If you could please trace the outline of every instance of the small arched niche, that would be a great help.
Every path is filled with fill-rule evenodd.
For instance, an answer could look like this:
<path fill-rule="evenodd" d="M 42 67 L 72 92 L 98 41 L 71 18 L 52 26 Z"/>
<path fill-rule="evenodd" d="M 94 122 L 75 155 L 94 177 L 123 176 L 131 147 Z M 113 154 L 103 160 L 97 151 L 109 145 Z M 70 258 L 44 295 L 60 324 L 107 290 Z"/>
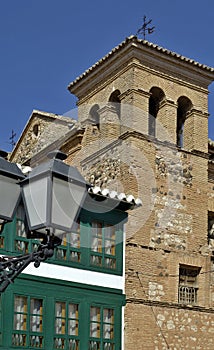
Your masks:
<path fill-rule="evenodd" d="M 165 96 L 165 95 L 162 89 L 158 87 L 153 87 L 150 89 L 149 108 L 149 124 L 148 131 L 149 135 L 156 137 L 156 118 L 157 118 L 160 107 L 161 102 L 164 100 Z"/>
<path fill-rule="evenodd" d="M 33 133 L 33 137 L 38 138 L 40 134 L 40 124 L 37 123 L 33 125 L 33 130 L 32 128 Z"/>
<path fill-rule="evenodd" d="M 181 96 L 177 101 L 177 127 L 176 132 L 177 142 L 177 146 L 182 148 L 184 145 L 184 136 L 185 122 L 188 114 L 191 110 L 193 106 L 191 100 L 185 96 Z"/>
<path fill-rule="evenodd" d="M 118 116 L 120 119 L 120 99 L 119 97 L 121 93 L 120 90 L 116 89 L 118 90 L 116 90 L 113 92 L 111 94 L 109 98 L 109 103 L 113 105 L 116 110 Z"/>

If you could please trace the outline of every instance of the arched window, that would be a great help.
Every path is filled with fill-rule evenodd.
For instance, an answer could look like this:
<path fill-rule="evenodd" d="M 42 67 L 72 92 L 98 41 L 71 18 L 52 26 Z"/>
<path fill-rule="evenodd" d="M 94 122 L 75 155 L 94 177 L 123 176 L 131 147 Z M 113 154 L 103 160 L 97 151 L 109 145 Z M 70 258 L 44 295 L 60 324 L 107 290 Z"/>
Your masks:
<path fill-rule="evenodd" d="M 99 129 L 100 120 L 98 111 L 100 108 L 98 104 L 96 104 L 92 106 L 89 112 L 90 119 L 95 123 L 93 124 L 96 124 Z"/>
<path fill-rule="evenodd" d="M 114 106 L 117 112 L 119 118 L 120 116 L 120 101 L 119 96 L 121 93 L 118 89 L 116 90 L 111 94 L 109 98 L 109 102 Z"/>
<path fill-rule="evenodd" d="M 179 98 L 177 102 L 178 107 L 177 108 L 177 127 L 176 131 L 177 139 L 177 146 L 179 147 L 183 147 L 184 128 L 185 121 L 188 113 L 192 108 L 192 103 L 189 98 L 188 98 L 184 96 L 179 97 Z"/>
<path fill-rule="evenodd" d="M 149 106 L 149 127 L 148 129 L 149 135 L 154 136 L 156 136 L 156 120 L 160 106 L 161 101 L 164 99 L 165 95 L 162 89 L 161 89 L 157 87 L 152 87 L 150 91 Z"/>

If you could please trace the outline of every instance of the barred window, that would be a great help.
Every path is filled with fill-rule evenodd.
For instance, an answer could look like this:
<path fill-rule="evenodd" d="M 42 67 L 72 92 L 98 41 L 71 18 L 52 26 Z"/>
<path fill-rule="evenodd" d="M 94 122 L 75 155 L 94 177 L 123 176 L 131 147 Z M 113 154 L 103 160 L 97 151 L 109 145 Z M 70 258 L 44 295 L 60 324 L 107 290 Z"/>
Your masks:
<path fill-rule="evenodd" d="M 197 303 L 198 282 L 198 276 L 200 269 L 201 268 L 196 267 L 180 265 L 179 272 L 179 276 L 178 297 L 178 301 L 180 304 L 193 305 Z"/>

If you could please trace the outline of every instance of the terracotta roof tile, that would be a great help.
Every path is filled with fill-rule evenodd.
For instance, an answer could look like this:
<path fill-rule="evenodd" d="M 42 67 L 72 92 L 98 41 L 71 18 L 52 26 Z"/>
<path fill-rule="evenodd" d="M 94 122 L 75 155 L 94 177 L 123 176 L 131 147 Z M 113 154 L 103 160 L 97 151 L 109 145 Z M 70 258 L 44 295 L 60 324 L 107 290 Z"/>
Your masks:
<path fill-rule="evenodd" d="M 175 52 L 171 51 L 156 44 L 154 44 L 146 40 L 139 39 L 135 36 L 132 35 L 127 38 L 98 61 L 93 65 L 89 68 L 72 82 L 69 84 L 68 89 L 75 85 L 75 84 L 86 76 L 96 68 L 104 62 L 116 52 L 117 52 L 130 43 L 135 44 L 135 43 L 140 44 L 144 46 L 149 47 L 154 50 L 158 51 L 164 54 L 166 54 L 179 60 L 195 66 L 204 70 L 206 70 L 212 73 L 214 73 L 214 68 L 208 66 L 200 63 L 190 58 L 188 58 Z"/>

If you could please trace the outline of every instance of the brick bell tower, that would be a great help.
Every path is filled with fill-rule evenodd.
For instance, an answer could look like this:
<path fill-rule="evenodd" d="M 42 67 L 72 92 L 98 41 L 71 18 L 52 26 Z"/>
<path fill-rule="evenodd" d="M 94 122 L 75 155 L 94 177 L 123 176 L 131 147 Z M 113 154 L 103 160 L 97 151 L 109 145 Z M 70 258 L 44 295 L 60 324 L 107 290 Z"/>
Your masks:
<path fill-rule="evenodd" d="M 211 325 L 214 321 L 214 287 L 210 272 L 213 268 L 214 249 L 208 236 L 208 218 L 214 217 L 213 206 L 214 188 L 208 179 L 208 87 L 214 79 L 214 69 L 146 41 L 132 36 L 121 43 L 69 85 L 68 90 L 78 97 L 79 122 L 85 127 L 85 145 L 91 151 L 82 162 L 82 169 L 88 177 L 97 186 L 115 188 L 140 197 L 144 205 L 129 215 L 125 251 L 125 287 L 126 299 L 125 314 L 123 322 L 125 350 L 132 350 L 134 345 L 138 349 L 193 349 L 200 348 L 213 350 L 213 339 Z"/>
<path fill-rule="evenodd" d="M 79 121 L 83 121 L 89 117 L 96 122 L 99 120 L 100 124 L 108 122 L 121 124 L 120 133 L 127 127 L 160 139 L 169 141 L 182 148 L 207 152 L 207 134 L 208 108 L 207 104 L 208 86 L 213 80 L 214 74 L 213 69 L 180 55 L 143 40 L 139 40 L 136 36 L 131 36 L 115 48 L 69 85 L 68 90 L 78 97 Z M 115 112 L 102 108 L 107 105 L 120 105 Z"/>

